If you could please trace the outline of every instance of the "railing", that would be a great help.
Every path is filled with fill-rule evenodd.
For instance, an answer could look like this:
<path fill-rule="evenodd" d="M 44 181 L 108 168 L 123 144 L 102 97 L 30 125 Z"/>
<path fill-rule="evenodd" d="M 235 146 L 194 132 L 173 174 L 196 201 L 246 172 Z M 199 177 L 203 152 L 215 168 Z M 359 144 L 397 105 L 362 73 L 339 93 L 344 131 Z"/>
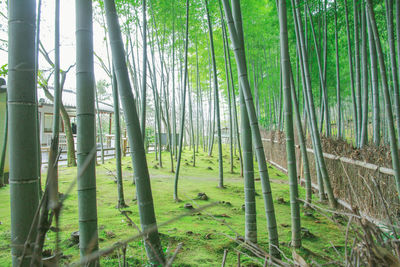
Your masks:
<path fill-rule="evenodd" d="M 115 136 L 107 134 L 103 139 L 103 150 L 105 159 L 110 159 L 115 157 Z M 42 136 L 42 144 L 41 148 L 42 156 L 42 165 L 48 165 L 48 155 L 50 148 L 51 143 L 52 135 L 51 133 L 44 133 Z M 59 138 L 59 147 L 61 151 L 59 161 L 59 165 L 67 165 L 67 139 L 65 133 L 60 133 Z M 129 153 L 129 148 L 128 143 L 126 138 L 122 138 L 121 143 L 121 151 L 124 156 Z M 101 159 L 102 154 L 101 149 L 100 138 L 98 134 L 96 138 L 97 142 L 97 159 Z M 74 145 L 76 150 L 76 135 L 73 135 L 74 139 Z"/>

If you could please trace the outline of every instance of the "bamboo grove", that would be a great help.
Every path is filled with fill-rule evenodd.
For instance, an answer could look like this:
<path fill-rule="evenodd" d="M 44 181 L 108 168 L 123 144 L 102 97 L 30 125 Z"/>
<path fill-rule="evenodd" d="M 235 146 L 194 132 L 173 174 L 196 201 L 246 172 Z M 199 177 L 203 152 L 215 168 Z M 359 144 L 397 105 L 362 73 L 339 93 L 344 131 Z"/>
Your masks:
<path fill-rule="evenodd" d="M 76 63 L 67 70 L 60 70 L 59 0 L 55 0 L 55 28 L 54 60 L 50 57 L 40 39 L 41 0 L 8 0 L 8 63 L 6 139 L 9 144 L 12 266 L 39 266 L 47 233 L 52 225 L 58 225 L 64 201 L 76 189 L 78 193 L 81 265 L 98 266 L 100 257 L 106 253 L 99 248 L 96 179 L 96 132 L 103 133 L 100 116 L 94 111 L 99 109 L 100 86 L 94 75 L 95 62 L 99 62 L 111 87 L 115 125 L 111 131 L 115 134 L 116 176 L 119 209 L 126 208 L 125 198 L 136 197 L 140 218 L 140 232 L 150 264 L 169 266 L 159 235 L 150 178 L 148 159 L 154 157 L 161 169 L 167 160 L 174 175 L 174 186 L 170 201 L 180 202 L 179 180 L 183 168 L 182 151 L 187 150 L 192 154 L 191 165 L 196 166 L 196 154 L 203 150 L 218 161 L 218 187 L 223 191 L 226 184 L 224 173 L 238 171 L 243 178 L 245 211 L 245 242 L 256 243 L 259 239 L 268 240 L 270 258 L 280 263 L 279 238 L 271 182 L 260 130 L 284 131 L 290 192 L 292 247 L 302 247 L 298 176 L 305 179 L 305 206 L 312 205 L 313 200 L 310 163 L 315 162 L 319 202 L 327 201 L 332 209 L 337 209 L 338 205 L 323 153 L 322 138 L 343 140 L 360 150 L 368 146 L 389 147 L 397 190 L 400 195 L 400 165 L 399 156 L 400 126 L 400 102 L 399 87 L 400 65 L 400 0 L 375 1 L 371 0 L 336 1 L 292 0 L 261 1 L 217 0 L 173 0 L 167 1 L 145 0 L 75 0 L 76 20 Z M 60 113 L 65 125 L 71 125 L 61 97 L 66 76 L 71 68 L 75 68 L 77 129 L 76 160 L 72 132 L 69 126 L 68 166 L 77 164 L 77 177 L 68 192 L 58 193 L 58 166 Z M 54 104 L 52 140 L 47 171 L 42 173 L 40 147 L 37 91 L 39 85 Z M 124 194 L 121 164 L 124 128 L 129 145 L 136 192 L 132 195 Z M 258 236 L 255 200 L 255 170 L 257 166 L 260 179 L 267 236 Z M 93 47 L 93 23 L 101 25 L 106 54 L 100 55 Z M 0 185 L 4 184 L 3 178 L 6 144 L 0 152 Z M 40 58 L 44 58 L 51 67 L 51 73 L 46 73 L 38 68 Z M 296 166 L 296 143 L 300 147 L 301 173 Z M 229 150 L 229 166 L 223 164 L 223 149 Z M 308 142 L 315 152 L 312 159 L 307 152 Z M 48 90 L 50 82 L 54 84 L 54 96 Z M 240 166 L 234 166 L 234 157 L 239 157 Z"/>

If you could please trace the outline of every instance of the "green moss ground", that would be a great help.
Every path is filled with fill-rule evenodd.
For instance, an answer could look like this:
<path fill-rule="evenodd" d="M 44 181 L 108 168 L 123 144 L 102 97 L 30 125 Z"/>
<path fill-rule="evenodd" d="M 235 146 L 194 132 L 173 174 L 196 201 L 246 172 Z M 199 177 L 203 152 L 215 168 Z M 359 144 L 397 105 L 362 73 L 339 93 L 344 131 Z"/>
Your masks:
<path fill-rule="evenodd" d="M 153 154 L 147 154 L 151 176 L 151 181 L 157 219 L 159 224 L 186 212 L 184 203 L 190 203 L 194 206 L 223 201 L 232 203 L 229 205 L 221 203 L 198 214 L 181 218 L 180 220 L 159 228 L 164 249 L 170 256 L 178 243 L 183 242 L 183 247 L 173 266 L 220 266 L 224 249 L 228 249 L 227 266 L 233 266 L 236 261 L 235 248 L 241 249 L 228 236 L 235 237 L 235 232 L 244 235 L 244 212 L 241 207 L 244 202 L 243 181 L 239 176 L 240 168 L 236 157 L 234 174 L 229 174 L 229 154 L 224 155 L 225 181 L 226 189 L 218 189 L 218 162 L 216 152 L 212 158 L 203 153 L 197 153 L 196 167 L 192 167 L 191 159 L 192 153 L 186 150 L 184 154 L 179 185 L 179 196 L 183 201 L 177 204 L 172 199 L 174 174 L 170 172 L 168 152 L 163 153 L 164 168 L 157 167 Z M 115 160 L 111 160 L 97 167 L 97 195 L 100 247 L 104 248 L 121 239 L 137 234 L 136 230 L 127 224 L 125 217 L 115 208 L 117 201 L 117 188 L 113 177 L 108 170 L 114 170 Z M 330 243 L 342 248 L 344 244 L 344 234 L 340 229 L 324 217 L 316 213 L 311 216 L 304 216 L 302 211 L 302 226 L 307 228 L 316 237 L 303 239 L 303 248 L 297 251 L 308 261 L 325 262 L 329 259 L 335 259 L 337 255 Z M 70 255 L 69 261 L 77 260 L 79 256 L 78 245 L 71 246 L 68 239 L 72 231 L 78 231 L 78 211 L 76 190 L 67 200 L 60 219 L 61 233 L 61 244 L 64 255 Z M 279 204 L 275 200 L 280 197 L 289 200 L 289 186 L 283 182 L 272 183 L 281 249 L 290 257 L 292 251 L 288 245 L 291 237 L 290 223 L 291 224 L 289 203 Z M 11 265 L 10 246 L 10 221 L 9 186 L 0 189 L 0 266 L 7 266 Z M 134 197 L 135 187 L 132 183 L 132 171 L 130 158 L 123 158 L 124 186 L 125 198 L 131 212 L 130 216 L 136 224 L 140 225 L 137 206 Z M 256 198 L 257 204 L 257 221 L 259 246 L 268 249 L 268 237 L 260 183 L 256 181 L 256 189 L 259 194 Z M 142 241 L 138 240 L 129 244 L 127 252 L 129 263 L 135 266 L 146 264 L 146 257 Z M 60 191 L 64 192 L 76 174 L 76 168 L 61 167 L 59 171 L 60 183 Z M 102 257 L 102 266 L 116 266 L 118 262 L 117 253 Z M 287 176 L 270 166 L 269 171 L 272 180 L 287 180 Z M 242 255 L 242 264 L 258 263 L 255 259 Z M 196 200 L 198 192 L 205 192 L 209 197 L 208 201 Z M 47 248 L 52 248 L 55 235 L 51 232 L 47 238 Z M 304 189 L 300 187 L 300 198 L 304 197 Z M 234 231 L 225 225 L 223 219 Z"/>

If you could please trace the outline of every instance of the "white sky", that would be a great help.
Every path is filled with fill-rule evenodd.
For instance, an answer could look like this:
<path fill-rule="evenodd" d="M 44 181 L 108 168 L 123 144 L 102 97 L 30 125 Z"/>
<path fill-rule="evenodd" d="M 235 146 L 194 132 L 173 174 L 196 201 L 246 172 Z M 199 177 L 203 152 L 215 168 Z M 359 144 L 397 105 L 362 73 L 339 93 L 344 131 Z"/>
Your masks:
<path fill-rule="evenodd" d="M 75 62 L 75 0 L 62 0 L 60 4 L 60 63 L 61 69 L 66 69 Z M 54 60 L 54 1 L 43 0 L 42 4 L 40 32 L 40 38 L 46 50 L 50 53 L 50 57 Z M 103 61 L 107 62 L 106 55 L 106 49 L 104 39 L 104 31 L 97 22 L 94 22 L 94 49 L 98 55 L 104 57 Z M 74 90 L 75 86 L 75 67 L 68 74 L 66 81 L 65 88 Z M 7 22 L 2 16 L 0 19 L 0 39 L 7 40 Z M 96 80 L 108 78 L 97 62 L 95 57 L 95 72 Z M 0 66 L 7 64 L 8 58 L 7 53 L 0 50 Z M 41 69 L 50 67 L 42 56 L 39 57 L 39 68 Z M 0 5 L 1 10 L 7 10 L 4 1 Z M 52 79 L 49 84 L 52 84 Z"/>

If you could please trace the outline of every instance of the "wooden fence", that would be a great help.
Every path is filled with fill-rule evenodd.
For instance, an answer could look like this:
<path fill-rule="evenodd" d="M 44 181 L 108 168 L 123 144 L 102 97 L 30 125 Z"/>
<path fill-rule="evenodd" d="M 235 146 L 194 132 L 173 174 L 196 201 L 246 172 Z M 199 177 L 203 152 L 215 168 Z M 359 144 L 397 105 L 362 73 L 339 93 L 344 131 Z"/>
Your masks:
<path fill-rule="evenodd" d="M 398 218 L 400 214 L 400 203 L 394 179 L 394 173 L 392 169 L 338 155 L 323 153 L 325 161 L 334 193 L 340 204 L 348 208 L 357 206 L 361 212 L 372 220 L 384 222 L 388 222 L 388 216 L 394 218 Z M 285 139 L 281 133 L 278 134 L 272 131 L 262 131 L 264 149 L 267 161 L 271 164 L 286 172 L 287 168 Z M 316 174 L 314 150 L 311 148 L 307 148 L 307 152 L 308 156 L 313 187 L 317 190 L 317 178 Z M 299 181 L 303 184 L 303 167 L 300 150 L 300 146 L 296 145 L 296 156 L 297 172 L 299 177 Z M 389 216 L 385 210 L 385 204 L 388 208 Z M 319 198 L 315 194 L 313 200 Z"/>

